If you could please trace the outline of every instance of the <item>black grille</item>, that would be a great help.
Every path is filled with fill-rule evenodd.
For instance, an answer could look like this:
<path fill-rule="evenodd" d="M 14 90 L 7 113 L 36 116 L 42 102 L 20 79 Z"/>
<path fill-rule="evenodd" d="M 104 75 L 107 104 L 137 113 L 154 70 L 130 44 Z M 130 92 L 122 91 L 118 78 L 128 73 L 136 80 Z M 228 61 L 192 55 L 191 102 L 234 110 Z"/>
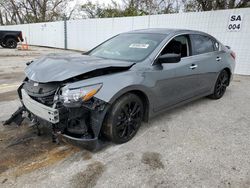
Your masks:
<path fill-rule="evenodd" d="M 58 83 L 54 82 L 55 83 L 37 83 L 31 80 L 29 80 L 24 83 L 23 87 L 30 97 L 38 102 L 48 106 L 52 106 L 53 104 L 55 94 L 58 87 L 60 87 Z"/>
<path fill-rule="evenodd" d="M 38 102 L 39 102 L 45 105 L 49 106 L 53 105 L 54 98 L 54 94 L 52 95 L 40 97 L 32 97 L 31 95 L 32 98 Z"/>

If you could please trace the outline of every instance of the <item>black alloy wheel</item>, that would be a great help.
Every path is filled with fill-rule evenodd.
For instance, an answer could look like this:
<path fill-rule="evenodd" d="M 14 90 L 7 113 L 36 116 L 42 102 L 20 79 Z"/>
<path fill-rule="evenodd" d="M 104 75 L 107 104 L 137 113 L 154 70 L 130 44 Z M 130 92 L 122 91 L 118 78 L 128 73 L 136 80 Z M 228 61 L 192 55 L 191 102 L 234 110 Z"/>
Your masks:
<path fill-rule="evenodd" d="M 224 94 L 229 83 L 229 76 L 226 70 L 223 70 L 219 75 L 214 88 L 214 93 L 212 95 L 208 96 L 213 99 L 220 99 Z"/>
<path fill-rule="evenodd" d="M 143 115 L 143 104 L 141 100 L 137 95 L 133 94 L 126 94 L 115 102 L 110 112 L 108 113 L 107 120 L 104 125 L 103 130 L 104 135 L 109 138 L 109 139 L 115 143 L 120 143 L 118 144 L 124 143 L 132 139 L 136 134 L 141 124 Z"/>
<path fill-rule="evenodd" d="M 7 39 L 5 43 L 5 47 L 13 49 L 17 47 L 17 41 L 15 39 L 11 38 L 10 38 L 8 39 Z"/>

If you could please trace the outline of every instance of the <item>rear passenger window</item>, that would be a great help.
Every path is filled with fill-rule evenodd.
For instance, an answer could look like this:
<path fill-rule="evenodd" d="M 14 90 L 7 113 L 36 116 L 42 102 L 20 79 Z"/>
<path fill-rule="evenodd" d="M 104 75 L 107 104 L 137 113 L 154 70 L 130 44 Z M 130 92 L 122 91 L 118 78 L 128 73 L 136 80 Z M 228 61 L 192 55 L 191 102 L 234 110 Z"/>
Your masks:
<path fill-rule="evenodd" d="M 196 55 L 206 53 L 215 51 L 215 44 L 214 40 L 209 37 L 201 35 L 195 34 L 194 35 L 190 35 L 191 42 L 192 46 L 192 55 Z"/>

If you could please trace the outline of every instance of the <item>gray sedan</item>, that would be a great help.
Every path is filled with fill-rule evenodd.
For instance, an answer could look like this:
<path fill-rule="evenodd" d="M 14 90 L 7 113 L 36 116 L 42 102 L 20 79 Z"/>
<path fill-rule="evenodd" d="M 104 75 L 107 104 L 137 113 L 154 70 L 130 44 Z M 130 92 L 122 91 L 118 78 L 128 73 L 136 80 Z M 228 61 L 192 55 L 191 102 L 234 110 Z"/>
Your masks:
<path fill-rule="evenodd" d="M 125 143 L 134 137 L 143 121 L 147 121 L 152 117 L 171 108 L 181 105 L 199 98 L 207 96 L 213 99 L 220 99 L 224 94 L 233 74 L 235 65 L 235 53 L 211 36 L 205 33 L 197 31 L 173 29 L 144 29 L 120 34 L 108 40 L 86 53 L 73 55 L 49 55 L 29 63 L 25 71 L 27 77 L 18 90 L 22 106 L 6 123 L 13 121 L 19 124 L 23 119 L 24 110 L 27 118 L 31 120 L 36 127 L 47 124 L 53 129 L 53 139 L 55 142 L 60 134 L 64 140 L 72 141 L 94 149 L 101 141 L 110 140 L 115 143 Z"/>

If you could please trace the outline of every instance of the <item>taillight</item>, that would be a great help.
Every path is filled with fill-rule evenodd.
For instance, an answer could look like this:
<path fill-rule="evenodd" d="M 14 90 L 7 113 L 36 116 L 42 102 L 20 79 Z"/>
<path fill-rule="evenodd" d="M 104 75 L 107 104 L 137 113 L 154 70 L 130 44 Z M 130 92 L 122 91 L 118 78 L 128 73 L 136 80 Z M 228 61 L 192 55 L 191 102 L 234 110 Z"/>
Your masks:
<path fill-rule="evenodd" d="M 235 60 L 236 59 L 236 55 L 235 52 L 231 52 L 230 54 L 233 59 Z"/>

